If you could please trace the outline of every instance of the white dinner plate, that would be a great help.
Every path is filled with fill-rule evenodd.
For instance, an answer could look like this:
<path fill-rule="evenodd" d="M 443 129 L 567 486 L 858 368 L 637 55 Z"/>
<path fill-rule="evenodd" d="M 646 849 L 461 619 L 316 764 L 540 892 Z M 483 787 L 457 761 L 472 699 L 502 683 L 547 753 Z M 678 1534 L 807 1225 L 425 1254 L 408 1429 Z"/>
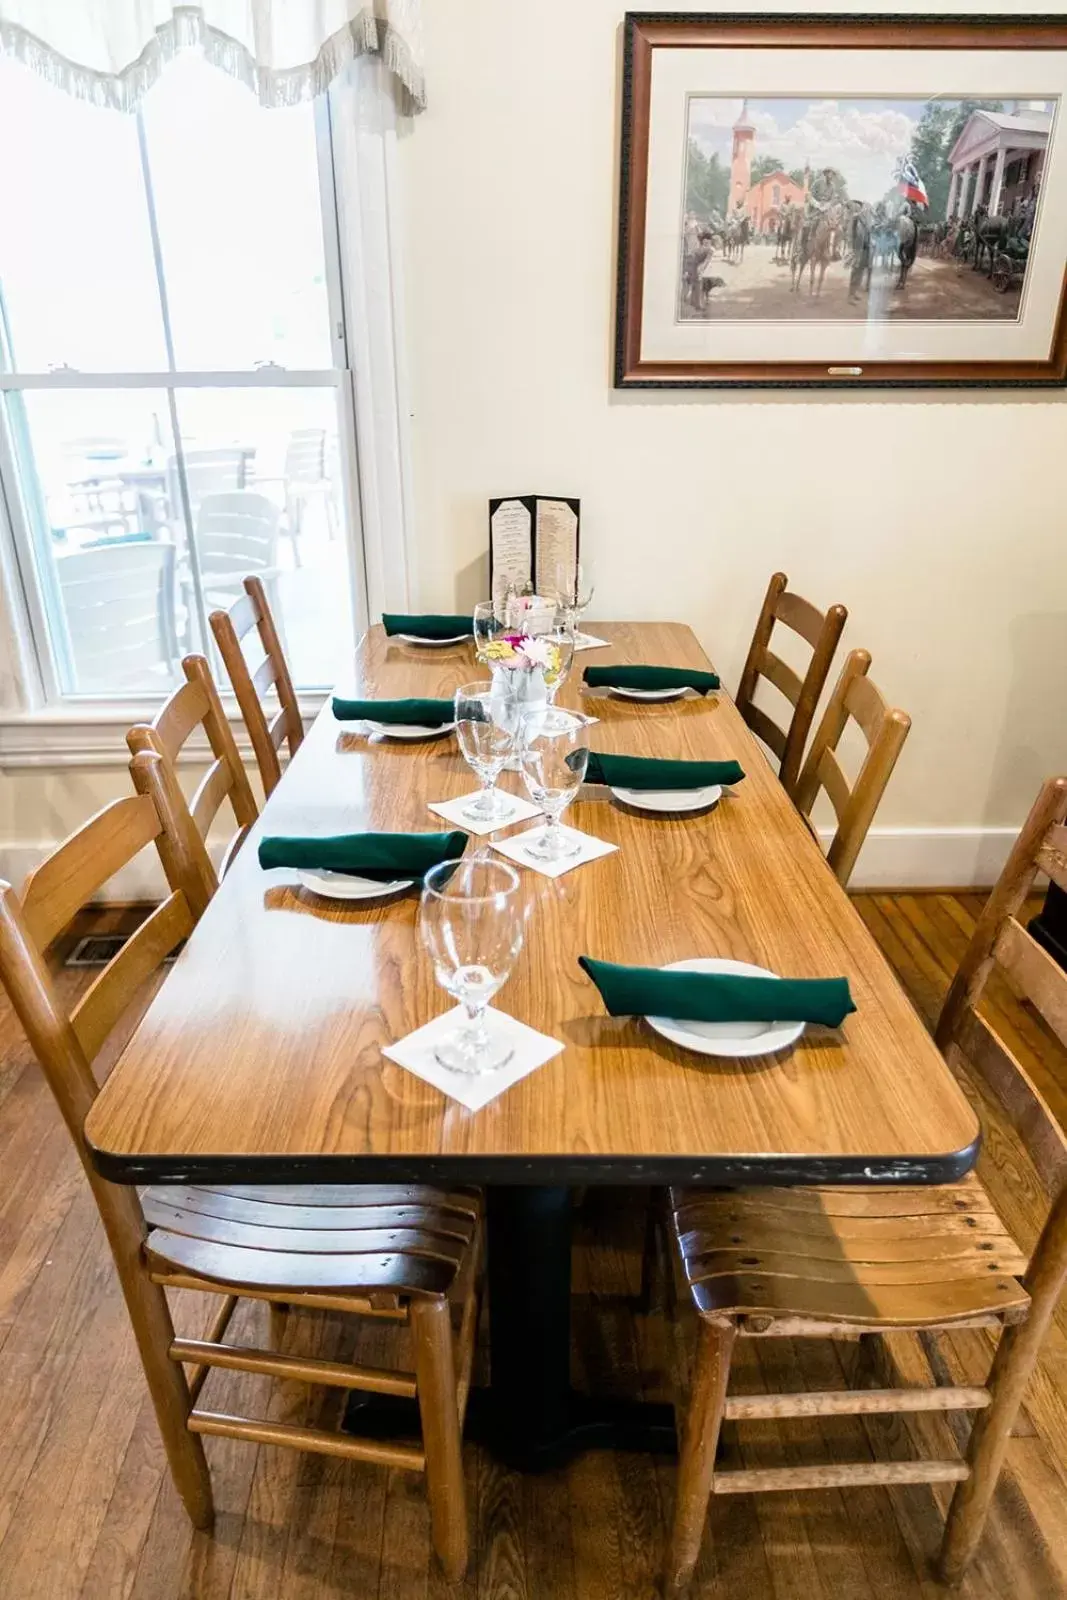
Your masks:
<path fill-rule="evenodd" d="M 298 879 L 302 886 L 322 896 L 333 899 L 366 901 L 387 897 L 411 887 L 414 879 L 402 879 L 380 882 L 346 873 L 322 869 L 318 870 L 303 869 L 298 872 Z"/>
<path fill-rule="evenodd" d="M 658 702 L 675 700 L 684 696 L 688 691 L 688 686 L 652 690 L 622 687 L 618 686 L 609 686 L 610 695 L 629 700 Z"/>
<path fill-rule="evenodd" d="M 611 787 L 610 792 L 629 807 L 651 813 L 675 813 L 705 811 L 717 805 L 722 796 L 722 785 L 712 785 L 699 788 L 674 791 L 654 791 L 615 787 Z"/>
<path fill-rule="evenodd" d="M 444 638 L 433 639 L 402 633 L 395 636 L 403 641 L 418 647 L 431 648 L 441 648 L 462 642 L 474 636 L 468 632 Z"/>
<path fill-rule="evenodd" d="M 753 1057 L 767 1055 L 789 1047 L 801 1037 L 805 1028 L 804 1022 L 748 1022 L 711 1023 L 649 1016 L 645 1019 L 655 1031 L 679 1046 L 704 1054 L 723 1057 Z M 751 964 L 723 958 L 693 958 L 665 965 L 661 970 L 710 974 L 720 973 L 742 976 L 777 978 L 777 974 Z"/>
<path fill-rule="evenodd" d="M 455 724 L 451 722 L 440 725 L 414 725 L 383 723 L 367 719 L 366 724 L 373 734 L 380 737 L 414 741 L 431 739 L 443 736 L 453 731 Z"/>

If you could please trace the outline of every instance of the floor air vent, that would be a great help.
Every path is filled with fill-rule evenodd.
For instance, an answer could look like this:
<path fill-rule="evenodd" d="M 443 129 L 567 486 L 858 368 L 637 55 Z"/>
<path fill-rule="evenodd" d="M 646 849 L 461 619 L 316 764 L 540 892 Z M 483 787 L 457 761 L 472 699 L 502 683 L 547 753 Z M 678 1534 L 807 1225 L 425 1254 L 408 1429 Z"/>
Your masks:
<path fill-rule="evenodd" d="M 125 934 L 107 934 L 103 935 L 89 935 L 78 940 L 64 962 L 64 966 L 77 968 L 105 966 L 116 957 L 126 943 L 129 936 Z M 171 964 L 180 952 L 180 945 L 165 959 L 164 964 Z"/>

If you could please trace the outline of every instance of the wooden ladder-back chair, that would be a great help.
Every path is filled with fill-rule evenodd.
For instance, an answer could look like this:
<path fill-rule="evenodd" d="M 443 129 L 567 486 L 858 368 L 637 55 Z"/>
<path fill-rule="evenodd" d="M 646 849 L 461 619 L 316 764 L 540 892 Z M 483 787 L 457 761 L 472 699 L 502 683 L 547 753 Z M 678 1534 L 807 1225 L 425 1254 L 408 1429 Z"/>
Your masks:
<path fill-rule="evenodd" d="M 924 1482 L 956 1483 L 940 1555 L 940 1572 L 948 1583 L 959 1582 L 979 1542 L 1013 1424 L 1067 1274 L 1067 1139 L 1024 1070 L 976 1008 L 995 963 L 1067 1045 L 1067 976 L 1016 920 L 1039 869 L 1067 888 L 1067 777 L 1045 784 L 976 929 L 939 1019 L 937 1040 L 965 1084 L 982 1086 L 1023 1143 L 1051 1204 L 1030 1261 L 1006 1229 L 976 1176 L 944 1187 L 672 1191 L 670 1209 L 674 1261 L 698 1318 L 696 1358 L 681 1451 L 675 1520 L 668 1564 L 667 1593 L 681 1593 L 696 1562 L 709 1497 L 713 1494 Z M 737 1337 L 854 1337 L 858 1333 L 922 1333 L 991 1327 L 1001 1335 L 985 1385 L 740 1396 L 727 1395 L 731 1354 Z M 869 1461 L 821 1466 L 716 1471 L 715 1454 L 722 1420 L 962 1410 L 977 1412 L 965 1459 Z"/>
<path fill-rule="evenodd" d="M 262 582 L 257 576 L 244 578 L 245 595 L 227 611 L 216 610 L 208 618 L 255 753 L 265 795 L 270 796 L 280 779 L 281 771 L 278 753 L 284 740 L 292 759 L 304 738 L 303 725 L 285 655 Z M 265 655 L 261 663 L 251 672 L 241 642 L 256 628 Z M 261 699 L 274 687 L 280 707 L 269 722 Z"/>
<path fill-rule="evenodd" d="M 434 1547 L 450 1580 L 462 1576 L 467 1556 L 467 1522 L 461 1453 L 461 1435 L 474 1348 L 481 1241 L 480 1202 L 477 1190 L 440 1191 L 425 1186 L 151 1187 L 139 1198 L 136 1187 L 110 1184 L 97 1173 L 82 1129 L 97 1092 L 92 1063 L 112 1031 L 170 952 L 193 931 L 195 916 L 181 888 L 174 889 L 101 972 L 71 1011 L 66 1008 L 44 957 L 48 947 L 107 879 L 148 845 L 166 843 L 146 782 L 141 793 L 108 805 L 31 874 L 21 895 L 0 882 L 0 974 L 78 1151 L 107 1233 L 174 1481 L 194 1525 L 207 1529 L 213 1517 L 212 1489 L 201 1437 L 213 1434 L 427 1473 Z M 215 1366 L 337 1389 L 408 1397 L 418 1402 L 422 1443 L 386 1443 L 316 1426 L 300 1426 L 200 1409 L 197 1404 L 203 1384 Z M 413 1372 L 284 1354 L 285 1306 L 292 1315 L 326 1310 L 385 1320 L 410 1329 Z M 205 1336 L 176 1337 L 166 1288 L 199 1291 L 222 1300 Z M 270 1303 L 272 1332 L 261 1347 L 225 1342 L 226 1329 L 241 1298 Z M 134 758 L 134 768 L 161 764 L 160 756 L 145 751 Z"/>
<path fill-rule="evenodd" d="M 736 695 L 736 705 L 747 725 L 780 760 L 780 781 L 791 795 L 800 771 L 808 735 L 848 614 L 844 605 L 833 605 L 825 614 L 788 588 L 787 574 L 779 572 L 772 575 L 756 627 Z M 799 634 L 813 650 L 804 679 L 769 647 L 776 622 Z M 766 678 L 794 707 L 788 730 L 783 730 L 753 699 L 760 677 Z"/>
<path fill-rule="evenodd" d="M 847 884 L 911 725 L 911 718 L 902 710 L 890 709 L 885 698 L 867 676 L 872 658 L 866 650 L 853 650 L 848 657 L 815 736 L 793 795 L 798 809 L 808 819 L 820 788 L 825 790 L 835 813 L 837 828 L 826 857 L 842 885 Z M 851 786 L 836 755 L 837 747 L 850 719 L 858 724 L 868 748 L 855 782 Z"/>
<path fill-rule="evenodd" d="M 135 784 L 149 784 L 152 799 L 180 851 L 184 866 L 183 887 L 197 918 L 202 913 L 259 814 L 234 738 L 204 656 L 190 655 L 181 662 L 187 682 L 170 696 L 151 724 L 137 724 L 127 732 L 127 743 L 133 756 L 147 750 L 160 756 L 160 762 L 130 766 Z M 186 801 L 177 776 L 177 756 L 198 728 L 202 728 L 210 745 L 211 762 L 191 801 Z M 216 873 L 205 843 L 211 823 L 228 798 L 238 827 L 226 849 L 220 872 Z"/>

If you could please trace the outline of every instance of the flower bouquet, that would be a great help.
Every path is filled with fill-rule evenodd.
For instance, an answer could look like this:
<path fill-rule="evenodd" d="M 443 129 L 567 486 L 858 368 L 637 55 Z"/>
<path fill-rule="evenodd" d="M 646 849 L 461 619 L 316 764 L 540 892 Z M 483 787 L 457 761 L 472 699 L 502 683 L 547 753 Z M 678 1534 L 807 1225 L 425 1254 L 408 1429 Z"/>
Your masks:
<path fill-rule="evenodd" d="M 494 674 L 500 670 L 516 673 L 526 673 L 533 679 L 536 674 L 544 686 L 552 687 L 559 678 L 561 658 L 559 646 L 552 639 L 531 636 L 524 633 L 502 633 L 485 645 L 484 655 Z"/>

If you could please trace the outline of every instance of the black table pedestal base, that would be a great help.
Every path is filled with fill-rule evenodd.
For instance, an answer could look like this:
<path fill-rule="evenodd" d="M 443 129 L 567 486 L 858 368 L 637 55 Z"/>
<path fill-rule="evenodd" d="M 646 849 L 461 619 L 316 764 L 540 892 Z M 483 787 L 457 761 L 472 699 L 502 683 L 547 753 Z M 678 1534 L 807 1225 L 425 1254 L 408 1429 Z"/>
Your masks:
<path fill-rule="evenodd" d="M 605 1449 L 676 1456 L 677 1446 L 673 1408 L 668 1405 L 610 1399 L 569 1391 L 563 1425 L 552 1437 L 540 1432 L 534 1440 L 508 1433 L 500 1424 L 500 1409 L 492 1388 L 477 1388 L 470 1393 L 463 1439 L 486 1446 L 503 1464 L 516 1471 L 534 1473 L 557 1469 L 588 1450 Z M 353 1395 L 346 1406 L 343 1430 L 364 1438 L 412 1441 L 419 1439 L 420 1427 L 416 1402 L 388 1396 Z"/>
<path fill-rule="evenodd" d="M 573 1391 L 570 1382 L 571 1207 L 569 1189 L 526 1186 L 491 1188 L 487 1196 L 491 1387 L 471 1390 L 464 1436 L 486 1445 L 503 1463 L 517 1470 L 534 1472 L 556 1468 L 588 1449 L 611 1449 L 676 1454 L 673 1407 L 595 1397 Z M 353 1393 L 346 1410 L 345 1429 L 368 1436 L 408 1437 L 418 1435 L 417 1410 L 413 1402 Z"/>

